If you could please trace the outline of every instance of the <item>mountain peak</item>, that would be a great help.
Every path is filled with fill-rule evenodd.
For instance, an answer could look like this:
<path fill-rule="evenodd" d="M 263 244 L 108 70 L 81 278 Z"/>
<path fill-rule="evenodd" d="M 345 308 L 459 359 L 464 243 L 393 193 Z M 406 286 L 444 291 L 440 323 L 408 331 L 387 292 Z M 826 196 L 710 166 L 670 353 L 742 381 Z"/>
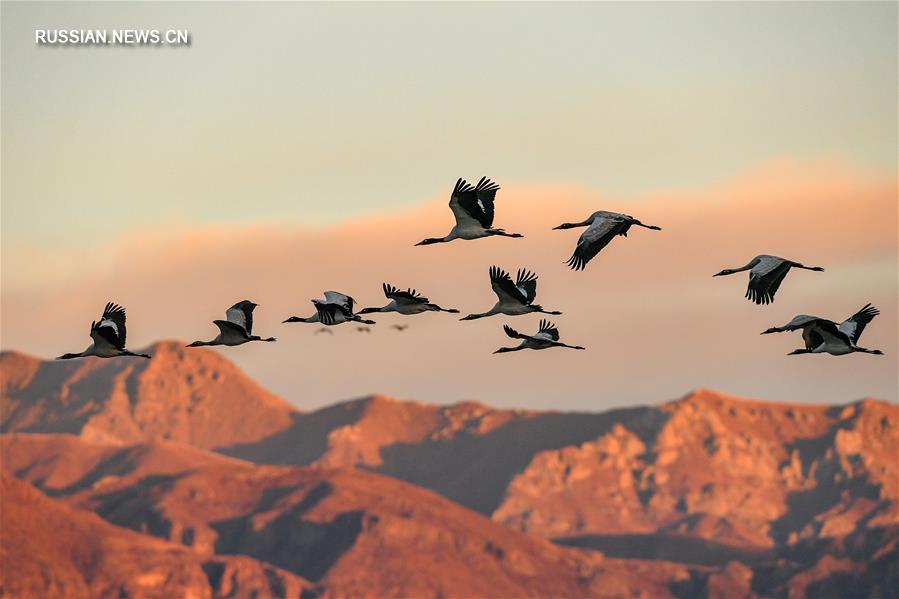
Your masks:
<path fill-rule="evenodd" d="M 208 449 L 267 437 L 291 426 L 296 411 L 290 404 L 259 386 L 235 365 L 216 351 L 202 348 L 188 349 L 180 341 L 161 341 L 149 346 L 152 360 L 90 358 L 62 361 L 42 361 L 10 352 L 5 353 L 0 361 L 2 385 L 0 430 L 4 432 L 61 432 L 107 440 L 138 442 L 154 437 L 168 438 Z"/>

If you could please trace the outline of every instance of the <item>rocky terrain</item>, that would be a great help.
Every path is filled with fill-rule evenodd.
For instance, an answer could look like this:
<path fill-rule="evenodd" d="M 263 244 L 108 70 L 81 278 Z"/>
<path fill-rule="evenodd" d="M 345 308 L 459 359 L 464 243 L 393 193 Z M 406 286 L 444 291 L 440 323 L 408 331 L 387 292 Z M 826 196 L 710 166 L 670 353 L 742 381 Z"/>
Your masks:
<path fill-rule="evenodd" d="M 195 564 L 192 574 L 207 572 L 211 591 L 222 597 L 235 590 L 244 595 L 275 573 L 289 573 L 280 587 L 304 590 L 307 597 L 390 596 L 563 596 L 674 596 L 669 587 L 671 580 L 689 580 L 688 568 L 672 564 L 660 567 L 636 561 L 605 560 L 601 553 L 569 548 L 509 529 L 426 490 L 359 469 L 277 466 L 258 466 L 165 441 L 124 447 L 79 440 L 71 436 L 18 434 L 0 436 L 4 466 L 58 500 L 42 499 L 34 509 L 53 503 L 71 514 L 103 518 L 105 529 L 97 531 L 98 539 L 130 527 L 133 538 L 159 537 L 184 567 Z M 80 596 L 81 586 L 59 590 L 60 596 Z M 197 575 L 196 597 L 210 596 Z M 17 503 L 16 518 L 29 508 L 25 501 Z M 35 553 L 54 543 L 51 537 L 40 543 Z M 180 545 L 192 554 L 186 559 L 176 549 Z M 183 576 L 172 584 L 188 585 Z M 97 478 L 98 467 L 109 473 Z M 227 579 L 229 591 L 221 590 Z"/>
<path fill-rule="evenodd" d="M 0 550 L 0 596 L 27 599 L 82 597 L 133 597 L 137 598 L 182 597 L 186 599 L 211 599 L 215 597 L 250 596 L 255 592 L 265 595 L 299 598 L 302 590 L 310 586 L 308 582 L 288 572 L 243 556 L 213 556 L 206 559 L 184 547 L 112 525 L 90 512 L 76 509 L 47 497 L 27 483 L 4 473 L 0 479 L 2 541 Z"/>
<path fill-rule="evenodd" d="M 3 470 L 32 484 L 68 509 L 96 513 L 117 530 L 128 529 L 189 549 L 204 575 L 205 593 L 249 597 L 252 589 L 289 589 L 322 596 L 715 596 L 897 596 L 899 569 L 899 407 L 871 399 L 830 407 L 750 401 L 703 389 L 661 405 L 581 414 L 493 409 L 473 401 L 444 407 L 372 395 L 304 414 L 259 387 L 218 354 L 209 350 L 182 351 L 181 344 L 166 341 L 152 346 L 153 361 L 42 362 L 13 352 L 0 355 L 0 456 Z M 371 581 L 358 587 L 361 570 Z"/>
<path fill-rule="evenodd" d="M 295 410 L 286 402 L 268 392 L 246 376 L 233 364 L 211 351 L 187 351 L 182 342 L 160 342 L 150 348 L 154 360 L 74 360 L 45 362 L 13 351 L 0 354 L 0 432 L 15 431 L 75 434 L 85 439 L 119 442 L 134 442 L 152 438 L 172 439 L 206 449 L 264 439 L 290 426 Z"/>

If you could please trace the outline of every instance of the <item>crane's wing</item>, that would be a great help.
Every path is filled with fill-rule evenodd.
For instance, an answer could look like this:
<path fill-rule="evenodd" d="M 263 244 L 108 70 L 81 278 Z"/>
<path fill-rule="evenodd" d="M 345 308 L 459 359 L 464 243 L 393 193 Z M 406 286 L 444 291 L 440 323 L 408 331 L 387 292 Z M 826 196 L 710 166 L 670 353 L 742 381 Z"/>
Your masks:
<path fill-rule="evenodd" d="M 766 256 L 761 259 L 758 264 L 750 270 L 749 281 L 745 297 L 757 304 L 769 304 L 774 301 L 774 296 L 785 277 L 792 266 L 790 262 L 779 258 Z"/>
<path fill-rule="evenodd" d="M 528 305 L 532 304 L 536 297 L 537 275 L 526 269 L 519 269 L 517 274 L 515 286 L 526 299 Z"/>
<path fill-rule="evenodd" d="M 223 337 L 227 336 L 231 333 L 235 333 L 241 337 L 245 338 L 249 338 L 249 333 L 242 325 L 230 320 L 214 320 L 213 322 L 219 329 Z"/>
<path fill-rule="evenodd" d="M 326 303 L 333 304 L 337 304 L 347 316 L 352 316 L 355 300 L 351 297 L 342 293 L 334 291 L 325 291 L 324 296 Z"/>
<path fill-rule="evenodd" d="M 486 177 L 482 177 L 475 189 L 477 193 L 477 206 L 483 215 L 483 217 L 478 219 L 485 228 L 491 228 L 494 220 L 494 205 L 496 193 L 500 188 L 500 186 Z"/>
<path fill-rule="evenodd" d="M 383 289 L 386 297 L 395 301 L 398 303 L 410 305 L 428 303 L 428 298 L 423 296 L 413 289 L 408 289 L 405 291 L 401 291 L 396 287 L 386 283 L 383 283 Z"/>
<path fill-rule="evenodd" d="M 592 223 L 580 236 L 576 247 L 571 257 L 566 264 L 574 270 L 583 270 L 588 262 L 594 257 L 617 235 L 625 232 L 630 225 L 614 218 L 603 217 L 594 219 Z"/>
<path fill-rule="evenodd" d="M 819 319 L 805 330 L 810 331 L 809 336 L 814 338 L 816 336 L 824 343 L 844 344 L 850 346 L 854 345 L 852 339 L 844 332 L 840 330 L 835 322 L 824 319 Z"/>
<path fill-rule="evenodd" d="M 869 303 L 860 310 L 840 324 L 838 328 L 850 338 L 856 344 L 867 324 L 881 312 Z"/>
<path fill-rule="evenodd" d="M 495 266 L 491 266 L 489 273 L 490 274 L 491 286 L 500 301 L 504 303 L 518 303 L 526 305 L 529 303 L 526 296 L 523 291 L 516 286 L 507 272 Z"/>
<path fill-rule="evenodd" d="M 819 317 L 808 315 L 799 315 L 792 320 L 783 327 L 785 330 L 792 331 L 802 328 L 806 328 L 808 325 L 823 319 Z"/>
<path fill-rule="evenodd" d="M 816 328 L 811 326 L 802 329 L 802 336 L 807 350 L 812 350 L 819 346 L 825 341 Z"/>
<path fill-rule="evenodd" d="M 557 327 L 551 322 L 547 320 L 543 319 L 540 322 L 540 326 L 538 331 L 538 335 L 543 335 L 548 337 L 554 341 L 559 341 L 559 331 Z"/>
<path fill-rule="evenodd" d="M 458 179 L 451 196 L 449 205 L 454 214 L 457 226 L 466 226 L 470 227 L 479 226 L 488 230 L 492 225 L 494 216 L 494 197 L 500 186 L 483 177 L 476 186 L 472 186 L 463 179 Z"/>
<path fill-rule="evenodd" d="M 126 326 L 126 316 L 125 309 L 121 306 L 110 302 L 106 304 L 100 320 L 95 324 L 92 323 L 91 331 L 91 335 L 95 343 L 105 343 L 119 349 L 124 349 L 127 335 Z"/>
<path fill-rule="evenodd" d="M 346 314 L 345 308 L 338 304 L 315 301 L 313 303 L 319 315 L 322 324 L 331 325 L 335 324 L 338 312 Z"/>
<path fill-rule="evenodd" d="M 529 339 L 530 337 L 521 333 L 520 333 L 508 325 L 504 325 L 504 330 L 507 335 L 512 338 L 519 339 Z"/>
<path fill-rule="evenodd" d="M 252 335 L 254 304 L 248 300 L 244 300 L 235 304 L 226 310 L 226 320 L 244 329 L 247 335 Z"/>

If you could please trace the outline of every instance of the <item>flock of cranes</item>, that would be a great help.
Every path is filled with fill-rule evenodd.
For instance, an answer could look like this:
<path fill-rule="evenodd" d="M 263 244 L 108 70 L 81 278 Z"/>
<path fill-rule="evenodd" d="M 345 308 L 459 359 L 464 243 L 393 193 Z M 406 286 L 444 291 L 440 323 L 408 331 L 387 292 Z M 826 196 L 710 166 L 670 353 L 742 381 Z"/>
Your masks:
<path fill-rule="evenodd" d="M 358 332 L 370 332 L 369 326 L 377 323 L 360 315 L 385 312 L 413 315 L 431 311 L 458 314 L 458 309 L 441 307 L 413 289 L 402 290 L 385 282 L 382 289 L 389 303 L 379 308 L 375 307 L 355 311 L 356 301 L 347 294 L 326 290 L 323 299 L 311 300 L 316 312 L 308 317 L 290 316 L 283 323 L 312 323 L 323 325 L 315 333 L 330 332 L 329 327 L 351 322 L 356 323 Z M 500 186 L 483 176 L 474 187 L 460 177 L 453 189 L 449 204 L 455 218 L 455 225 L 445 237 L 423 239 L 416 246 L 496 236 L 520 238 L 524 235 L 493 227 L 495 198 Z M 805 346 L 789 354 L 823 353 L 842 355 L 857 352 L 882 355 L 882 351 L 863 348 L 857 344 L 863 330 L 880 311 L 869 304 L 841 323 L 809 315 L 799 315 L 783 326 L 770 328 L 761 334 L 801 330 Z M 561 311 L 548 311 L 535 302 L 538 276 L 526 268 L 519 269 L 514 280 L 509 273 L 496 266 L 489 269 L 490 284 L 498 300 L 487 312 L 469 314 L 460 320 L 473 320 L 501 314 L 508 316 L 531 314 L 561 315 Z M 567 264 L 573 270 L 580 271 L 617 236 L 626 236 L 632 225 L 658 231 L 661 227 L 645 224 L 629 215 L 598 210 L 581 222 L 561 224 L 553 229 L 585 227 Z M 823 272 L 823 267 L 811 267 L 776 256 L 758 255 L 743 267 L 723 270 L 713 276 L 724 276 L 749 270 L 749 282 L 745 297 L 756 304 L 770 304 L 787 274 L 793 268 Z M 100 319 L 91 323 L 91 344 L 84 352 L 63 354 L 58 360 L 91 356 L 106 358 L 125 356 L 148 358 L 152 356 L 132 352 L 126 349 L 126 319 L 124 307 L 108 302 Z M 226 310 L 226 320 L 213 320 L 220 333 L 211 341 L 195 341 L 187 346 L 236 346 L 251 342 L 275 342 L 275 337 L 262 337 L 253 333 L 253 313 L 258 304 L 244 299 Z M 518 346 L 500 348 L 493 353 L 505 353 L 528 349 L 539 350 L 557 347 L 581 350 L 586 348 L 561 343 L 558 327 L 542 318 L 537 332 L 532 335 L 523 334 L 505 324 L 503 328 L 508 337 L 522 341 Z M 395 330 L 402 331 L 409 325 L 392 325 Z"/>

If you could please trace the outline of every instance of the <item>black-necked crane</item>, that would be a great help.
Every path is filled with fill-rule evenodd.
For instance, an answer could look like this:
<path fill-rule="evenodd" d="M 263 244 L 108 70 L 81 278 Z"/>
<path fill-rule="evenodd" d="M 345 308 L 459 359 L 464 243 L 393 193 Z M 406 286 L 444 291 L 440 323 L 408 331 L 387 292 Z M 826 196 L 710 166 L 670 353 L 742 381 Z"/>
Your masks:
<path fill-rule="evenodd" d="M 195 341 L 187 347 L 213 346 L 235 346 L 254 341 L 273 342 L 277 340 L 273 337 L 264 338 L 252 334 L 253 324 L 253 312 L 258 304 L 248 300 L 243 300 L 235 304 L 226 310 L 226 320 L 214 320 L 213 322 L 219 329 L 219 333 L 212 341 Z"/>
<path fill-rule="evenodd" d="M 566 263 L 572 270 L 583 270 L 588 262 L 593 258 L 613 239 L 617 236 L 627 236 L 628 230 L 634 225 L 654 230 L 662 230 L 657 226 L 645 224 L 631 216 L 619 213 L 604 211 L 596 211 L 585 220 L 577 223 L 565 223 L 553 228 L 559 230 L 586 226 L 587 228 L 580 236 L 575 249 L 571 257 Z"/>
<path fill-rule="evenodd" d="M 435 311 L 451 313 L 459 313 L 459 310 L 454 308 L 446 309 L 436 304 L 430 302 L 428 297 L 423 296 L 413 289 L 408 289 L 404 292 L 398 288 L 387 283 L 383 283 L 382 286 L 385 296 L 390 300 L 388 304 L 379 308 L 365 308 L 358 313 L 365 314 L 379 312 L 396 312 L 403 315 L 411 315 L 418 314 L 429 311 Z"/>
<path fill-rule="evenodd" d="M 109 358 L 123 356 L 131 356 L 151 359 L 150 355 L 131 352 L 125 348 L 126 338 L 126 314 L 124 308 L 111 302 L 106 304 L 100 320 L 91 323 L 90 336 L 93 341 L 82 353 L 68 353 L 61 355 L 56 359 L 69 359 L 92 356 L 102 358 Z"/>
<path fill-rule="evenodd" d="M 303 322 L 308 323 L 320 323 L 324 325 L 331 326 L 349 322 L 355 322 L 369 325 L 376 324 L 375 321 L 363 319 L 353 312 L 355 301 L 351 296 L 335 291 L 325 291 L 323 300 L 317 299 L 311 300 L 316 310 L 315 314 L 307 318 L 293 316 L 283 321 L 285 323 Z"/>
<path fill-rule="evenodd" d="M 748 286 L 745 297 L 759 305 L 772 303 L 779 287 L 791 268 L 797 268 L 820 272 L 824 271 L 824 267 L 811 267 L 779 257 L 770 255 L 758 255 L 743 267 L 723 270 L 712 276 L 724 276 L 748 270 L 750 271 Z"/>
<path fill-rule="evenodd" d="M 519 238 L 524 236 L 518 233 L 508 233 L 503 229 L 493 228 L 494 214 L 494 204 L 495 196 L 500 186 L 483 176 L 476 186 L 472 186 L 463 179 L 458 179 L 451 195 L 449 206 L 455 217 L 455 225 L 446 237 L 438 238 L 427 238 L 414 245 L 426 245 L 447 242 L 457 239 L 470 240 L 493 236 L 501 236 Z"/>
<path fill-rule="evenodd" d="M 792 355 L 812 353 L 827 353 L 833 355 L 843 355 L 856 352 L 883 355 L 882 351 L 859 347 L 857 343 L 864 329 L 880 312 L 869 303 L 857 312 L 839 324 L 833 321 L 809 315 L 798 315 L 785 325 L 781 327 L 772 327 L 760 334 L 767 334 L 788 331 L 802 330 L 802 334 L 805 344 L 805 348 L 795 350 L 787 355 Z"/>
<path fill-rule="evenodd" d="M 509 274 L 496 266 L 492 266 L 489 271 L 491 286 L 498 299 L 497 303 L 488 312 L 470 314 L 460 320 L 471 320 L 501 314 L 512 316 L 533 313 L 541 313 L 553 315 L 562 315 L 560 311 L 545 311 L 542 306 L 533 303 L 536 297 L 537 275 L 525 269 L 519 269 L 514 283 Z"/>
<path fill-rule="evenodd" d="M 501 353 L 512 352 L 527 349 L 540 350 L 555 347 L 561 347 L 579 350 L 584 350 L 585 348 L 581 346 L 574 346 L 568 345 L 559 341 L 559 330 L 554 324 L 546 320 L 541 320 L 538 332 L 533 335 L 527 335 L 520 333 L 508 325 L 504 325 L 504 331 L 510 338 L 522 340 L 521 345 L 514 347 L 501 347 L 493 353 Z"/>

